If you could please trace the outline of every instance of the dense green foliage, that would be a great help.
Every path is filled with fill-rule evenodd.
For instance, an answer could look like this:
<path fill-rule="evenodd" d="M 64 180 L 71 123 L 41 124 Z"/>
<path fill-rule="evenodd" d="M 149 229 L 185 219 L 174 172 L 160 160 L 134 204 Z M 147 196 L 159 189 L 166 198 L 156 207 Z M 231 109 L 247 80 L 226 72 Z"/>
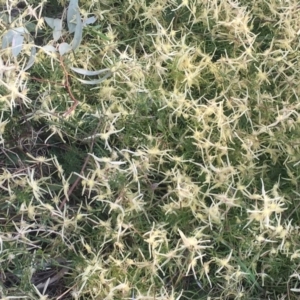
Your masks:
<path fill-rule="evenodd" d="M 128 0 L 80 1 L 76 11 L 78 17 L 75 31 L 67 18 L 69 1 L 4 1 L 0 24 L 2 42 L 6 37 L 10 43 L 0 51 L 0 295 L 2 299 L 154 299 L 158 300 L 193 299 L 298 299 L 300 290 L 299 186 L 300 166 L 300 102 L 299 1 L 163 0 Z M 48 270 L 54 271 L 40 282 L 34 281 Z M 54 19 L 62 24 L 61 30 L 49 25 Z M 23 35 L 22 48 L 16 45 Z M 26 28 L 26 34 L 20 34 L 20 28 Z M 31 57 L 35 62 L 27 68 Z"/>

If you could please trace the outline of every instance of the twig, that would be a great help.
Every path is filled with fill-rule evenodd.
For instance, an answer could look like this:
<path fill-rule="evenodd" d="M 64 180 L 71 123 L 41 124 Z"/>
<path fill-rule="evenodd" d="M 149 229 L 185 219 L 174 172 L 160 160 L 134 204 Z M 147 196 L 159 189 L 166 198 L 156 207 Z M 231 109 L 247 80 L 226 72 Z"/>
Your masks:
<path fill-rule="evenodd" d="M 76 108 L 78 106 L 79 102 L 75 97 L 72 92 L 70 81 L 70 77 L 69 73 L 66 68 L 62 56 L 60 56 L 60 63 L 63 69 L 64 76 L 65 82 L 63 85 L 59 83 L 47 80 L 42 79 L 35 77 L 31 77 L 31 79 L 32 79 L 39 82 L 45 82 L 50 83 L 64 87 L 65 87 L 70 97 L 73 102 L 73 105 L 62 115 L 65 117 L 72 113 Z"/>
<path fill-rule="evenodd" d="M 65 116 L 66 116 L 72 113 L 72 111 L 74 111 L 79 103 L 79 102 L 74 96 L 72 92 L 69 80 L 69 74 L 65 67 L 63 60 L 63 59 L 62 55 L 60 58 L 60 62 L 64 72 L 65 76 L 65 87 L 67 90 L 73 102 L 73 105 L 62 115 Z"/>

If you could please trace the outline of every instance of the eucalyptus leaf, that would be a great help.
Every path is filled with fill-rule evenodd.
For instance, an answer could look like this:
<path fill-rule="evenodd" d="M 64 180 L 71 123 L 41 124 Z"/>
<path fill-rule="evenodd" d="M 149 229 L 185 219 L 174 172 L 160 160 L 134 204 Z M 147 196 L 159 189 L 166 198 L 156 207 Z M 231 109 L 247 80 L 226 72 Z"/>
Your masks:
<path fill-rule="evenodd" d="M 90 25 L 88 24 L 92 24 L 98 19 L 94 16 L 90 17 L 84 20 L 83 22 L 83 26 Z"/>
<path fill-rule="evenodd" d="M 17 27 L 19 28 L 15 28 L 11 29 L 13 32 L 21 34 L 29 34 L 28 29 L 27 31 L 26 27 Z"/>
<path fill-rule="evenodd" d="M 44 46 L 41 48 L 47 52 L 53 52 L 53 53 L 57 52 L 56 48 L 54 46 L 50 45 L 45 45 L 47 46 Z"/>
<path fill-rule="evenodd" d="M 103 77 L 99 79 L 95 80 L 89 80 L 91 81 L 85 80 L 84 80 L 77 78 L 77 81 L 78 79 L 81 83 L 91 85 L 98 84 L 102 82 L 108 78 L 108 77 L 112 75 L 112 73 L 110 72 L 108 73 Z"/>
<path fill-rule="evenodd" d="M 33 65 L 35 61 L 36 52 L 36 48 L 34 47 L 32 47 L 31 50 L 31 54 L 26 66 L 24 69 L 24 71 L 28 70 L 32 65 L 33 67 Z"/>
<path fill-rule="evenodd" d="M 2 39 L 2 49 L 9 47 L 9 44 L 12 44 L 13 40 L 16 34 L 17 35 L 22 35 L 27 34 L 29 33 L 27 29 L 24 27 L 19 27 L 17 28 L 11 29 L 7 31 L 4 35 Z"/>
<path fill-rule="evenodd" d="M 70 0 L 67 13 L 67 20 L 68 28 L 70 33 L 74 33 L 76 28 L 77 16 L 79 12 L 78 1 L 79 0 Z"/>
<path fill-rule="evenodd" d="M 61 43 L 59 46 L 59 52 L 62 57 L 65 53 L 66 53 L 72 50 L 71 44 L 70 46 L 69 44 L 64 42 L 65 43 Z"/>
<path fill-rule="evenodd" d="M 14 57 L 17 57 L 20 52 L 21 52 L 23 45 L 24 40 L 24 36 L 21 34 L 15 33 L 12 40 L 12 53 Z"/>
<path fill-rule="evenodd" d="M 48 25 L 51 29 L 54 29 L 54 18 L 44 17 L 44 19 Z"/>
<path fill-rule="evenodd" d="M 82 74 L 80 75 L 92 76 L 102 74 L 102 73 L 110 71 L 110 69 L 109 68 L 101 69 L 103 70 L 91 71 L 79 68 L 71 67 L 70 68 L 70 69 L 77 73 Z"/>
<path fill-rule="evenodd" d="M 71 44 L 72 44 L 72 49 L 74 50 L 78 48 L 80 44 L 82 39 L 83 27 L 83 26 L 79 12 L 77 12 L 76 19 L 76 25 L 74 37 Z"/>
<path fill-rule="evenodd" d="M 9 31 L 5 33 L 2 39 L 2 49 L 8 48 L 9 46 L 10 43 L 11 45 L 13 38 L 14 34 L 12 30 L 9 30 Z"/>
<path fill-rule="evenodd" d="M 62 34 L 62 20 L 60 19 L 54 19 L 54 24 L 53 37 L 56 42 L 61 36 Z"/>
<path fill-rule="evenodd" d="M 56 19 L 52 18 L 44 17 L 46 18 L 44 18 L 46 22 L 51 29 L 53 29 L 53 37 L 56 42 L 61 36 L 62 34 L 62 20 L 57 18 Z"/>
<path fill-rule="evenodd" d="M 7 13 L 1 12 L 0 15 L 0 20 L 2 20 L 4 24 L 8 24 L 9 22 L 9 17 Z"/>

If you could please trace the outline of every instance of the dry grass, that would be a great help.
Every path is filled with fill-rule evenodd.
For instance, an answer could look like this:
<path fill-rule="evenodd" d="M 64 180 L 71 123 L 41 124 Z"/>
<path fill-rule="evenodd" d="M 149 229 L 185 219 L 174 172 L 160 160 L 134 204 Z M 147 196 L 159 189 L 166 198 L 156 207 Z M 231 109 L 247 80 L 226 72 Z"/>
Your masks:
<path fill-rule="evenodd" d="M 3 299 L 154 299 L 158 300 L 185 299 L 299 299 L 299 179 L 300 103 L 299 8 L 298 1 L 188 1 L 105 0 L 79 2 L 82 19 L 96 15 L 98 21 L 83 28 L 81 44 L 74 50 L 62 55 L 51 51 L 63 43 L 71 43 L 74 37 L 65 23 L 59 39 L 53 41 L 53 31 L 44 21 L 44 17 L 65 17 L 66 1 L 25 2 L 17 9 L 12 2 L 1 20 L 2 41 L 9 29 L 27 26 L 30 35 L 24 35 L 23 49 L 15 56 L 13 44 L 0 51 L 0 212 L 0 294 Z M 82 76 L 77 68 L 87 71 L 101 70 L 98 84 L 88 85 L 84 81 L 95 80 L 95 76 Z M 25 70 L 34 44 L 37 50 L 33 65 Z M 37 274 L 47 274 L 42 282 L 36 282 Z"/>

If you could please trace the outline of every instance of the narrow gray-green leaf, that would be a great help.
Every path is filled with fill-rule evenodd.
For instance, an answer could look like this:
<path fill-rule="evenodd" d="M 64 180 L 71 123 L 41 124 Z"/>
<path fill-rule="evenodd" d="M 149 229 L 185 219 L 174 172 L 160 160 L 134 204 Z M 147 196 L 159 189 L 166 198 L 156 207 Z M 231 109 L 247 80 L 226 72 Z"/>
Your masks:
<path fill-rule="evenodd" d="M 111 69 L 107 68 L 100 70 L 95 71 L 91 71 L 84 69 L 72 67 L 70 67 L 70 69 L 79 74 L 89 76 L 93 76 L 97 75 L 110 71 L 110 70 Z"/>
<path fill-rule="evenodd" d="M 9 31 L 5 33 L 2 39 L 2 49 L 8 48 L 10 46 L 8 45 L 12 43 L 12 40 L 14 36 L 14 34 L 12 30 L 9 30 Z"/>
<path fill-rule="evenodd" d="M 56 42 L 61 36 L 62 34 L 62 20 L 60 19 L 54 19 L 54 22 L 53 37 Z"/>
<path fill-rule="evenodd" d="M 88 24 L 92 24 L 98 19 L 94 16 L 90 17 L 84 20 L 83 22 L 83 26 L 90 25 Z"/>
<path fill-rule="evenodd" d="M 44 17 L 44 19 L 48 25 L 51 29 L 54 29 L 54 18 Z"/>
<path fill-rule="evenodd" d="M 17 27 L 19 28 L 10 29 L 14 32 L 16 32 L 20 34 L 29 34 L 28 29 L 27 31 L 26 27 Z"/>
<path fill-rule="evenodd" d="M 98 84 L 102 82 L 108 78 L 108 77 L 112 75 L 112 74 L 110 71 L 109 73 L 105 75 L 105 76 L 101 78 L 96 80 L 92 80 L 88 81 L 89 80 L 84 80 L 77 78 L 77 81 L 78 79 L 81 83 L 91 85 Z"/>
<path fill-rule="evenodd" d="M 16 34 L 20 34 L 22 35 L 27 34 L 29 33 L 27 29 L 24 27 L 19 27 L 17 28 L 11 29 L 6 33 L 4 35 L 2 39 L 2 49 L 8 48 L 10 44 L 12 44 L 13 39 Z"/>
<path fill-rule="evenodd" d="M 24 40 L 24 36 L 20 34 L 16 33 L 17 34 L 14 34 L 12 41 L 12 53 L 14 57 L 17 57 L 20 52 L 21 52 L 23 45 Z"/>
<path fill-rule="evenodd" d="M 53 37 L 56 42 L 61 36 L 62 34 L 62 20 L 57 18 L 58 19 L 55 19 L 46 17 L 44 18 L 46 22 L 49 26 L 49 27 L 53 29 Z"/>
<path fill-rule="evenodd" d="M 78 48 L 80 44 L 82 39 L 83 27 L 81 19 L 79 12 L 77 12 L 76 19 L 76 25 L 74 37 L 71 44 L 72 44 L 72 49 L 74 50 Z"/>
<path fill-rule="evenodd" d="M 26 66 L 24 69 L 25 72 L 27 70 L 34 64 L 35 60 L 36 52 L 36 48 L 34 47 L 32 47 L 31 50 L 31 54 Z"/>
<path fill-rule="evenodd" d="M 53 53 L 57 52 L 56 48 L 54 46 L 50 45 L 45 45 L 47 46 L 43 46 L 42 49 L 46 51 L 44 52 L 51 52 Z"/>
<path fill-rule="evenodd" d="M 62 57 L 65 53 L 66 53 L 72 50 L 72 48 L 69 44 L 64 42 L 63 44 L 62 42 L 59 46 L 59 52 Z"/>
<path fill-rule="evenodd" d="M 78 4 L 78 0 L 70 0 L 67 13 L 67 21 L 69 32 L 71 33 L 75 32 L 76 26 L 76 22 L 77 18 L 76 17 L 79 12 Z"/>

